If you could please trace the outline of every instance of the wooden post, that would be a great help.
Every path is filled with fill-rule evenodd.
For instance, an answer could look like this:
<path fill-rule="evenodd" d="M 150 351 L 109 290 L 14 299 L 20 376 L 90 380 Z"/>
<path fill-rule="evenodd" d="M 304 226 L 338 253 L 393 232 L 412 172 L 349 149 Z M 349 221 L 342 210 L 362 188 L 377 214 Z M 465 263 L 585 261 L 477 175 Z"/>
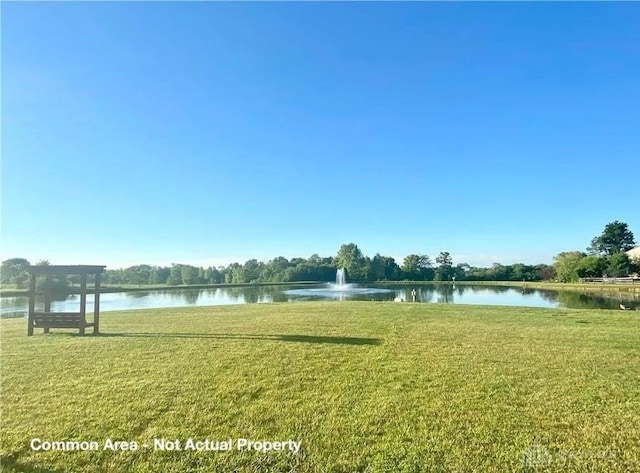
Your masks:
<path fill-rule="evenodd" d="M 87 273 L 83 272 L 81 275 L 81 286 L 80 291 L 81 289 L 80 300 L 80 312 L 81 318 L 80 322 L 79 331 L 80 335 L 85 335 L 86 311 L 87 284 Z"/>
<path fill-rule="evenodd" d="M 44 312 L 49 313 L 51 310 L 51 288 L 52 278 L 50 273 L 47 273 L 46 278 L 44 289 Z M 44 333 L 49 333 L 50 330 L 49 327 L 44 327 Z"/>
<path fill-rule="evenodd" d="M 35 303 L 36 281 L 36 277 L 34 273 L 30 272 L 29 276 L 30 280 L 29 285 L 29 309 L 28 316 L 28 336 L 32 336 L 34 332 L 34 321 Z"/>
<path fill-rule="evenodd" d="M 100 295 L 100 291 L 101 273 L 95 273 L 94 297 L 94 327 L 93 334 L 99 334 L 99 311 Z"/>

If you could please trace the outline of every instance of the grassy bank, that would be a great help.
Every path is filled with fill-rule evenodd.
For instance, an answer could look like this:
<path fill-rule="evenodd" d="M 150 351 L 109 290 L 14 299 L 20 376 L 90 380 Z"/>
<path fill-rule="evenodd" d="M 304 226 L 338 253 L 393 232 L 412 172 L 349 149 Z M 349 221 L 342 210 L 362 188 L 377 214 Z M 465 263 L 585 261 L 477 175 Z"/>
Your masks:
<path fill-rule="evenodd" d="M 2 348 L 2 423 L 0 434 L 3 471 L 78 472 L 107 471 L 296 472 L 555 471 L 640 471 L 640 318 L 632 312 L 594 311 L 357 302 L 331 302 L 213 307 L 103 313 L 101 337 L 79 337 L 60 330 L 27 338 L 25 320 L 0 320 Z M 155 451 L 154 438 L 186 441 L 190 437 L 198 440 L 249 439 L 275 441 L 291 439 L 302 443 L 298 454 L 287 451 Z M 106 438 L 139 442 L 138 451 L 33 452 L 28 444 L 34 436 L 44 440 L 96 440 L 102 448 Z"/>
<path fill-rule="evenodd" d="M 319 283 L 312 281 L 301 281 L 299 282 L 282 282 L 260 283 L 242 283 L 208 284 L 182 285 L 151 284 L 141 285 L 119 285 L 105 284 L 101 285 L 101 293 L 139 292 L 157 290 L 174 290 L 197 289 L 231 288 L 238 287 L 252 287 L 269 286 L 314 285 Z M 17 288 L 14 286 L 0 286 L 0 296 L 15 297 L 24 296 L 28 296 L 29 292 L 26 288 Z M 79 285 L 74 285 L 69 287 L 69 294 L 76 294 L 80 293 L 80 289 Z M 88 288 L 89 292 L 93 292 L 93 285 L 89 283 Z"/>
<path fill-rule="evenodd" d="M 455 281 L 455 285 L 492 286 L 522 287 L 534 289 L 563 290 L 582 292 L 586 292 L 593 291 L 609 293 L 631 292 L 640 292 L 640 284 L 580 283 L 562 283 L 543 281 L 463 281 Z M 451 281 L 420 281 L 416 282 L 408 281 L 399 281 L 384 283 L 390 285 L 402 285 L 413 284 L 417 285 L 448 284 L 452 284 Z"/>

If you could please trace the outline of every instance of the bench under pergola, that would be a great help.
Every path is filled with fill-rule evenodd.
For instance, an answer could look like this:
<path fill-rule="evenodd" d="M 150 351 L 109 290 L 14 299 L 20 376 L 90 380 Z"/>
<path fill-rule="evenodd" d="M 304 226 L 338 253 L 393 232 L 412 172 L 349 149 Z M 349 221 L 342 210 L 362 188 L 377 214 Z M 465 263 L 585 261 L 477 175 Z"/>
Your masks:
<path fill-rule="evenodd" d="M 51 328 L 77 328 L 80 334 L 84 335 L 86 327 L 93 327 L 93 334 L 99 334 L 99 328 L 100 275 L 104 271 L 106 266 L 88 265 L 39 265 L 27 267 L 30 279 L 29 287 L 28 337 L 34 334 L 34 328 L 44 328 L 44 333 L 48 333 Z M 46 275 L 46 288 L 50 287 L 53 275 L 78 275 L 80 279 L 80 312 L 51 312 L 52 293 L 47 288 L 44 292 L 44 311 L 35 311 L 36 287 L 36 279 L 38 275 Z M 86 320 L 87 290 L 87 281 L 88 275 L 95 275 L 93 320 L 88 324 Z"/>

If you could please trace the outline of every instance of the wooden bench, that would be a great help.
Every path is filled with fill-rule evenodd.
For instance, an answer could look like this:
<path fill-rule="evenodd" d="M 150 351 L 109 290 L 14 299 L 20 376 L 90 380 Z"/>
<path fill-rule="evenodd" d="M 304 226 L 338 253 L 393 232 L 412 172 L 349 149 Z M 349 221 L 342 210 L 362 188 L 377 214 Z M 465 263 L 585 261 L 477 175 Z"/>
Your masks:
<path fill-rule="evenodd" d="M 78 329 L 80 334 L 84 336 L 86 327 L 93 327 L 93 334 L 99 334 L 99 319 L 100 285 L 101 275 L 106 267 L 101 265 L 37 265 L 28 267 L 29 277 L 29 306 L 27 328 L 27 335 L 32 337 L 35 328 L 43 328 L 46 334 L 52 328 L 69 328 Z M 52 312 L 51 308 L 53 296 L 51 288 L 53 276 L 66 277 L 71 274 L 80 276 L 80 303 L 79 312 Z M 87 283 L 88 275 L 94 275 L 94 302 L 92 322 L 88 323 L 85 318 L 87 311 Z M 42 287 L 44 298 L 44 310 L 36 310 L 36 276 L 45 276 L 45 283 Z"/>
<path fill-rule="evenodd" d="M 86 327 L 93 327 L 96 325 L 92 322 L 87 324 L 84 313 L 68 312 L 34 312 L 33 317 L 33 328 L 43 328 L 45 333 L 48 333 L 50 328 L 68 328 L 79 329 L 79 334 L 84 335 Z"/>

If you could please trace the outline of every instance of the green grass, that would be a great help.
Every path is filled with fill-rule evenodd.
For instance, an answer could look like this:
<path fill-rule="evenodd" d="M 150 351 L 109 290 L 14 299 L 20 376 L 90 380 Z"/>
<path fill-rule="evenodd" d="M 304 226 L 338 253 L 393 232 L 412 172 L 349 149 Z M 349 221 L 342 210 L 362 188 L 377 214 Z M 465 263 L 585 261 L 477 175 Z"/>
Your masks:
<path fill-rule="evenodd" d="M 63 330 L 27 337 L 25 320 L 1 320 L 2 398 L 0 441 L 3 471 L 72 472 L 234 472 L 494 472 L 517 471 L 640 472 L 640 318 L 635 312 L 517 308 L 371 302 L 318 302 L 113 312 L 102 314 L 102 336 L 77 336 Z M 101 447 L 106 438 L 152 444 L 154 438 L 213 440 L 246 438 L 274 441 L 291 439 L 302 442 L 301 453 L 155 451 L 151 448 L 136 451 L 34 452 L 28 445 L 33 436 L 48 440 L 97 440 Z"/>

